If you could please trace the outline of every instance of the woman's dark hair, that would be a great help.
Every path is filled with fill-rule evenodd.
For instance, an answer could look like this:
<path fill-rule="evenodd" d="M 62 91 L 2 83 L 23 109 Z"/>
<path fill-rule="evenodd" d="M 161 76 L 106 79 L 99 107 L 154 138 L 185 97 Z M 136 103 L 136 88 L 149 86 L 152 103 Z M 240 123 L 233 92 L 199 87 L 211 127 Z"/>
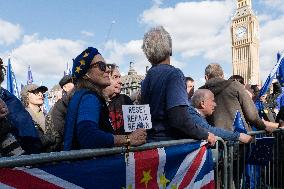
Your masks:
<path fill-rule="evenodd" d="M 77 79 L 75 87 L 75 90 L 84 89 L 89 89 L 91 91 L 96 92 L 99 96 L 103 97 L 102 90 L 91 82 L 92 81 L 90 81 L 86 79 L 80 78 L 78 79 Z"/>
<path fill-rule="evenodd" d="M 254 95 L 257 96 L 258 96 L 260 91 L 257 85 L 251 85 L 251 89 L 252 89 Z"/>
<path fill-rule="evenodd" d="M 4 64 L 1 58 L 0 59 L 0 85 L 4 80 L 6 70 L 4 66 Z"/>
<path fill-rule="evenodd" d="M 238 75 L 233 75 L 228 79 L 233 80 L 235 80 L 239 82 L 244 85 L 244 78 L 242 76 Z"/>
<path fill-rule="evenodd" d="M 110 68 L 110 75 L 112 76 L 115 69 L 120 69 L 118 68 L 120 67 L 115 64 L 109 64 Z"/>

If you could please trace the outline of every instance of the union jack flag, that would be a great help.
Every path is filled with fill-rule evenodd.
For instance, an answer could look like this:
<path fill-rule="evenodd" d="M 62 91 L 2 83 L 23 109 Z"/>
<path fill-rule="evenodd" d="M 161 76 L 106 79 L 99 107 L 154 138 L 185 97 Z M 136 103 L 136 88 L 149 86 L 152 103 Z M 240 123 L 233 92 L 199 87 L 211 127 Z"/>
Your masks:
<path fill-rule="evenodd" d="M 213 166 L 213 162 L 211 150 L 206 147 L 205 143 L 195 142 L 196 143 L 185 144 L 131 153 L 127 156 L 121 155 L 117 155 L 82 161 L 66 162 L 55 164 L 51 164 L 35 168 L 4 168 L 0 169 L 0 188 L 80 188 L 129 189 L 141 188 L 156 189 L 181 189 L 185 188 L 196 189 L 211 189 L 215 188 Z"/>

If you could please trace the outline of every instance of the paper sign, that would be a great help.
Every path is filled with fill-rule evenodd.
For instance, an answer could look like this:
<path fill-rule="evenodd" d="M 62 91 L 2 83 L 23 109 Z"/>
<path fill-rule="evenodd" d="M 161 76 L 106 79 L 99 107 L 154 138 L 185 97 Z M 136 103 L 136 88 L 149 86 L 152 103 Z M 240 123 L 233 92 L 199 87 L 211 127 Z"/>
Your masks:
<path fill-rule="evenodd" d="M 124 122 L 124 128 L 126 132 L 130 132 L 134 131 L 138 128 L 152 129 L 151 115 L 150 112 L 150 108 L 148 104 L 146 105 L 122 105 L 123 116 Z"/>

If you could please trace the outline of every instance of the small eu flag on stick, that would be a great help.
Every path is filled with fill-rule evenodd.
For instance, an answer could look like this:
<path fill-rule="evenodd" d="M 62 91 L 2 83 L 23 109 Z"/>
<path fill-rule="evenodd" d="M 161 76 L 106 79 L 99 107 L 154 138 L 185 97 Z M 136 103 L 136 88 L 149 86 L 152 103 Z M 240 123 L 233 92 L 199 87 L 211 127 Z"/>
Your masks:
<path fill-rule="evenodd" d="M 247 133 L 247 131 L 244 124 L 243 120 L 239 111 L 237 111 L 235 116 L 234 123 L 233 122 L 234 131 L 241 133 Z"/>
<path fill-rule="evenodd" d="M 251 149 L 249 154 L 247 160 L 248 163 L 254 165 L 268 165 L 269 161 L 271 161 L 271 160 L 273 156 L 273 146 L 275 142 L 275 138 L 273 137 L 265 137 L 261 138 L 256 138 L 256 143 L 251 145 Z"/>

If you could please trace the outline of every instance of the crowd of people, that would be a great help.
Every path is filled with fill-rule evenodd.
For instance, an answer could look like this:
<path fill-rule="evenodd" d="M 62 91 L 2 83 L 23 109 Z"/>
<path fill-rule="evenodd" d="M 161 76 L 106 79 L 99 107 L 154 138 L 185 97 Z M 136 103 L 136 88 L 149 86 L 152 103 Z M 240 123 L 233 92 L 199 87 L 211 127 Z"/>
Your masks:
<path fill-rule="evenodd" d="M 235 131 L 233 127 L 234 120 L 237 110 L 241 114 L 246 130 L 250 131 L 254 128 L 271 132 L 275 129 L 282 126 L 281 118 L 276 119 L 276 113 L 260 117 L 262 112 L 255 103 L 258 99 L 257 87 L 245 85 L 241 76 L 235 75 L 226 80 L 221 66 L 215 63 L 208 65 L 205 70 L 206 83 L 194 92 L 194 79 L 185 76 L 181 70 L 171 65 L 172 47 L 172 40 L 170 34 L 162 27 L 156 27 L 149 30 L 144 36 L 142 49 L 146 57 L 152 66 L 147 72 L 145 79 L 141 83 L 141 91 L 137 92 L 134 102 L 130 97 L 121 93 L 121 74 L 117 65 L 107 63 L 100 52 L 95 47 L 89 47 L 77 56 L 73 61 L 72 75 L 66 75 L 59 82 L 62 92 L 62 98 L 57 101 L 48 113 L 43 111 L 44 97 L 47 87 L 31 84 L 24 86 L 21 92 L 21 101 L 8 91 L 1 87 L 0 92 L 0 139 L 1 145 L 0 152 L 2 156 L 7 156 L 66 150 L 104 148 L 118 146 L 137 146 L 149 142 L 182 139 L 186 138 L 200 140 L 206 140 L 211 146 L 215 145 L 217 135 L 225 140 L 240 141 L 247 144 L 253 139 L 249 135 Z M 130 133 L 125 132 L 122 111 L 122 105 L 132 105 L 135 104 L 149 104 L 152 124 L 152 128 L 148 130 L 140 128 Z M 5 68 L 1 59 L 0 66 L 0 84 L 4 80 Z M 274 93 L 260 99 L 265 104 L 269 104 L 265 100 L 275 102 Z M 269 111 L 274 110 L 267 105 Z M 10 143 L 4 142 L 9 139 Z"/>

